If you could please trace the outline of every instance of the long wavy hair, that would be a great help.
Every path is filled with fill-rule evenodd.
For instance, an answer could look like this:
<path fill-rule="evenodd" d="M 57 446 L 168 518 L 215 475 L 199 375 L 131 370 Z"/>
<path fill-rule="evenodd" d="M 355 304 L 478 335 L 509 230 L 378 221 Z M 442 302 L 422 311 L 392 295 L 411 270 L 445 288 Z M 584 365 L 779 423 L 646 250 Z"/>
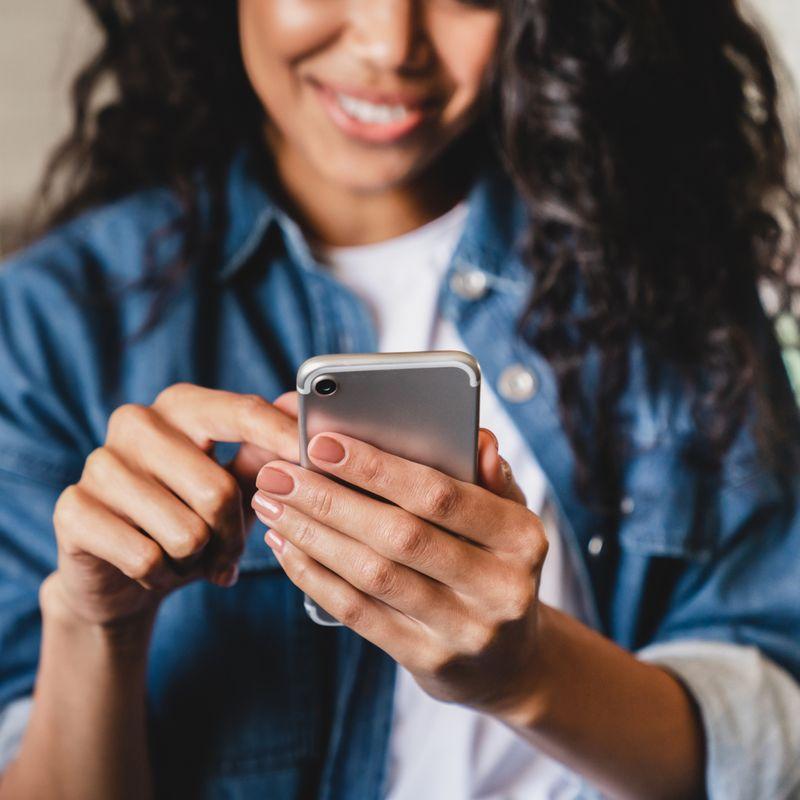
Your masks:
<path fill-rule="evenodd" d="M 778 296 L 778 311 L 788 311 L 793 297 L 786 243 L 796 235 L 796 202 L 787 178 L 787 145 L 779 118 L 777 82 L 765 42 L 730 0 L 498 0 L 504 20 L 487 107 L 493 147 L 531 211 L 526 257 L 535 278 L 535 289 L 518 330 L 551 364 L 559 390 L 560 413 L 575 454 L 577 490 L 612 527 L 618 522 L 622 456 L 629 441 L 618 403 L 628 383 L 632 344 L 641 345 L 654 381 L 665 367 L 679 374 L 690 397 L 698 435 L 686 452 L 693 461 L 714 471 L 754 407 L 761 454 L 785 474 L 790 464 L 785 432 L 796 423 L 784 376 L 775 380 L 775 345 L 752 336 L 759 280 L 768 277 Z M 158 291 L 150 324 L 191 263 L 214 263 L 227 222 L 223 185 L 231 154 L 244 145 L 263 150 L 263 111 L 245 75 L 240 53 L 235 2 L 86 0 L 103 33 L 102 46 L 77 76 L 72 92 L 73 127 L 52 157 L 41 190 L 46 198 L 55 183 L 65 188 L 45 219 L 47 229 L 87 209 L 149 186 L 170 186 L 184 209 L 176 227 L 184 237 L 181 255 L 157 276 Z M 584 372 L 591 359 L 600 378 L 590 393 Z M 198 200 L 201 185 L 212 201 L 206 214 Z M 114 88 L 113 100 L 97 102 L 109 80 Z"/>

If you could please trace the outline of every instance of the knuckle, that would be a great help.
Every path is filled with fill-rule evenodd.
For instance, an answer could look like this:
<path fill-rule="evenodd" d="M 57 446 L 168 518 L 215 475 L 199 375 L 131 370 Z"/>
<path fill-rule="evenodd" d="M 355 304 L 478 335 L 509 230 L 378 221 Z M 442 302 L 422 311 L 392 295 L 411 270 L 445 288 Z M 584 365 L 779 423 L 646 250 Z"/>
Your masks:
<path fill-rule="evenodd" d="M 392 595 L 397 587 L 397 572 L 387 560 L 376 558 L 370 558 L 364 560 L 359 569 L 360 582 L 366 592 L 374 596 L 385 597 Z"/>
<path fill-rule="evenodd" d="M 115 459 L 112 453 L 105 447 L 100 446 L 94 449 L 87 457 L 84 464 L 81 480 L 92 482 L 101 482 L 107 479 L 109 474 L 115 463 Z"/>
<path fill-rule="evenodd" d="M 264 433 L 264 412 L 271 406 L 262 396 L 252 393 L 237 395 L 236 413 L 240 429 L 248 436 L 257 441 L 263 439 Z"/>
<path fill-rule="evenodd" d="M 367 453 L 361 453 L 351 462 L 351 472 L 363 483 L 370 486 L 375 486 L 380 483 L 383 472 L 382 460 L 377 452 L 369 452 Z"/>
<path fill-rule="evenodd" d="M 542 564 L 544 561 L 549 551 L 549 539 L 544 535 L 542 534 L 537 537 L 536 544 L 535 560 L 537 564 Z"/>
<path fill-rule="evenodd" d="M 239 394 L 237 400 L 239 407 L 239 411 L 243 418 L 247 419 L 261 412 L 269 405 L 267 401 L 257 394 L 252 393 Z"/>
<path fill-rule="evenodd" d="M 53 521 L 56 532 L 62 532 L 71 526 L 73 522 L 78 516 L 80 507 L 83 501 L 82 495 L 80 490 L 75 483 L 66 487 L 61 493 L 56 501 L 53 512 Z"/>
<path fill-rule="evenodd" d="M 198 518 L 189 522 L 182 527 L 180 532 L 172 549 L 172 555 L 177 558 L 185 558 L 194 555 L 203 549 L 208 543 L 211 537 L 211 533 L 209 527 L 200 519 Z"/>
<path fill-rule="evenodd" d="M 166 387 L 158 393 L 153 404 L 156 407 L 166 407 L 180 401 L 181 398 L 184 397 L 192 385 L 187 382 L 177 382 Z"/>
<path fill-rule="evenodd" d="M 535 566 L 541 565 L 544 561 L 547 555 L 549 548 L 549 542 L 543 525 L 539 519 L 533 514 L 528 512 L 526 521 L 523 527 L 523 532 L 519 539 L 520 545 L 523 551 L 523 555 L 527 562 Z"/>
<path fill-rule="evenodd" d="M 220 475 L 216 476 L 202 487 L 201 494 L 201 501 L 205 507 L 209 509 L 215 520 L 219 522 L 233 511 L 238 509 L 241 502 L 241 491 L 237 482 L 231 474 L 223 471 Z"/>
<path fill-rule="evenodd" d="M 490 626 L 474 624 L 464 631 L 461 649 L 462 649 L 462 655 L 471 658 L 476 658 L 482 656 L 490 650 L 495 637 L 495 630 Z"/>
<path fill-rule="evenodd" d="M 294 527 L 293 538 L 296 544 L 302 549 L 306 549 L 312 546 L 317 536 L 317 530 L 315 524 L 311 519 L 303 517 L 297 521 Z"/>
<path fill-rule="evenodd" d="M 415 516 L 401 514 L 394 519 L 389 527 L 389 539 L 394 552 L 402 561 L 412 561 L 418 559 L 423 553 L 427 544 L 426 532 L 421 522 Z"/>
<path fill-rule="evenodd" d="M 428 648 L 426 652 L 421 658 L 423 671 L 432 676 L 438 678 L 444 677 L 450 672 L 455 661 L 456 657 L 452 650 L 448 647 L 440 645 L 435 645 Z"/>
<path fill-rule="evenodd" d="M 342 624 L 349 628 L 358 628 L 364 618 L 365 610 L 365 605 L 359 598 L 353 597 L 348 597 L 340 602 L 335 615 Z"/>
<path fill-rule="evenodd" d="M 530 613 L 531 608 L 535 601 L 535 589 L 534 582 L 529 575 L 511 584 L 512 587 L 508 593 L 504 606 L 503 618 L 502 622 L 516 622 L 526 618 Z"/>
<path fill-rule="evenodd" d="M 459 503 L 459 495 L 458 490 L 454 483 L 445 479 L 438 479 L 422 494 L 422 505 L 425 513 L 436 519 L 445 519 L 451 516 Z"/>
<path fill-rule="evenodd" d="M 331 492 L 320 485 L 309 490 L 309 504 L 313 514 L 319 519 L 323 520 L 330 517 L 333 505 L 333 500 Z"/>
<path fill-rule="evenodd" d="M 163 560 L 162 552 L 158 546 L 149 540 L 143 539 L 141 545 L 129 557 L 129 562 L 127 567 L 126 574 L 131 578 L 138 581 L 145 581 L 149 580 L 158 572 Z"/>
<path fill-rule="evenodd" d="M 133 429 L 138 431 L 148 426 L 152 419 L 152 410 L 148 407 L 140 404 L 132 403 L 127 403 L 116 408 L 109 417 L 108 428 L 108 437 L 117 436 L 125 431 Z"/>
<path fill-rule="evenodd" d="M 294 583 L 300 587 L 304 587 L 310 577 L 309 563 L 307 559 L 303 557 L 299 558 L 295 557 L 285 560 L 285 569 L 287 574 Z"/>

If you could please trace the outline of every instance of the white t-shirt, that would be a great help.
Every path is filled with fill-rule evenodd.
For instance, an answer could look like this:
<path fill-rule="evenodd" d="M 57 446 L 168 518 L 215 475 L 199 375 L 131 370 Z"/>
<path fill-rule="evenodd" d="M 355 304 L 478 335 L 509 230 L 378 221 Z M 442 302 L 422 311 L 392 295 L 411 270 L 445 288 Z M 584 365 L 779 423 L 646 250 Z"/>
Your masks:
<path fill-rule="evenodd" d="M 581 781 L 563 766 L 539 752 L 495 719 L 461 706 L 439 702 L 425 694 L 407 670 L 399 666 L 394 699 L 394 714 L 389 746 L 389 776 L 387 800 L 506 800 L 575 797 Z M 466 350 L 453 324 L 436 313 L 439 289 L 464 226 L 468 206 L 463 202 L 441 217 L 409 233 L 372 245 L 318 249 L 316 255 L 344 285 L 365 301 L 377 327 L 380 349 L 385 352 L 452 349 Z M 549 504 L 545 503 L 546 479 L 536 460 L 490 386 L 484 380 L 481 391 L 481 424 L 494 432 L 531 509 L 542 517 L 550 544 L 540 586 L 540 600 L 577 616 L 584 607 L 576 575 L 558 534 Z"/>

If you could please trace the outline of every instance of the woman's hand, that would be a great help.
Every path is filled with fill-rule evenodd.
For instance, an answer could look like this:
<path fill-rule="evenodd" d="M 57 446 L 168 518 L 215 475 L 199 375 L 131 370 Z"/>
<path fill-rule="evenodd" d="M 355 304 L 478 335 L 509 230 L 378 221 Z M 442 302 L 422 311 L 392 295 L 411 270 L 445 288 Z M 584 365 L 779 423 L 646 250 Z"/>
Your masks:
<path fill-rule="evenodd" d="M 430 695 L 498 714 L 529 695 L 536 680 L 537 600 L 539 577 L 547 551 L 547 541 L 539 518 L 528 510 L 506 464 L 498 455 L 496 439 L 487 431 L 481 431 L 479 462 L 482 487 L 461 482 L 430 468 L 391 455 L 342 434 L 320 434 L 311 441 L 308 454 L 315 465 L 329 474 L 391 502 L 385 503 L 297 465 L 279 461 L 265 465 L 259 473 L 252 507 L 270 529 L 265 536 L 291 580 L 337 619 L 377 645 L 406 667 Z"/>
<path fill-rule="evenodd" d="M 80 481 L 66 488 L 55 505 L 54 521 L 58 550 L 58 569 L 42 585 L 42 603 L 64 607 L 85 622 L 106 624 L 152 612 L 170 590 L 201 577 L 226 587 L 235 582 L 248 523 L 252 518 L 247 499 L 254 489 L 254 480 L 260 466 L 273 457 L 296 460 L 298 452 L 296 421 L 280 409 L 286 398 L 279 398 L 274 405 L 255 395 L 242 395 L 178 383 L 162 391 L 151 406 L 130 404 L 119 407 L 109 419 L 106 442 L 88 456 Z M 212 450 L 215 441 L 244 442 L 232 464 L 223 467 L 214 460 Z"/>

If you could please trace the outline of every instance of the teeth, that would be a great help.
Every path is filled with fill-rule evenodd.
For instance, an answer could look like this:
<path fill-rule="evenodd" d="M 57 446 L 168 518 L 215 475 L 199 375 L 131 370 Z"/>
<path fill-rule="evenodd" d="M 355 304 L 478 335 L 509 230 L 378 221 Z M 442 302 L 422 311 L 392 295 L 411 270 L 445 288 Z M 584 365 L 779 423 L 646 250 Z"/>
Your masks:
<path fill-rule="evenodd" d="M 402 105 L 396 105 L 374 104 L 364 100 L 343 94 L 337 93 L 337 101 L 347 115 L 363 122 L 375 124 L 385 124 L 403 119 L 410 113 L 408 108 Z"/>

